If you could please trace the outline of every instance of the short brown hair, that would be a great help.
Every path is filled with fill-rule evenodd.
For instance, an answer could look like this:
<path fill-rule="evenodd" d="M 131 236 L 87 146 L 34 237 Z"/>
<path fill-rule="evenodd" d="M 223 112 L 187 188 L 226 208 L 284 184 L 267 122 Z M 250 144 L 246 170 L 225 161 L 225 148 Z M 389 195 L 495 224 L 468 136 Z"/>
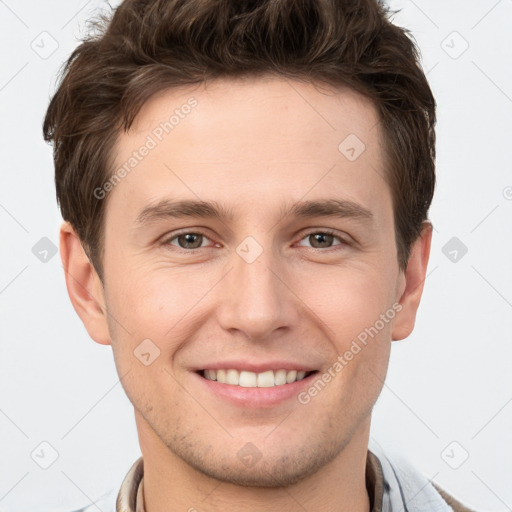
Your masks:
<path fill-rule="evenodd" d="M 115 11 L 111 19 L 104 17 L 94 24 L 96 30 L 75 49 L 63 68 L 58 88 L 49 105 L 43 127 L 45 140 L 54 142 L 55 177 L 57 197 L 63 218 L 72 223 L 101 279 L 105 202 L 95 196 L 94 190 L 103 185 L 113 171 L 113 149 L 119 134 L 129 129 L 143 104 L 155 93 L 170 88 L 195 84 L 211 79 L 271 74 L 313 83 L 323 82 L 336 86 L 348 86 L 371 99 L 379 112 L 387 162 L 386 177 L 392 193 L 398 260 L 401 270 L 406 268 L 412 244 L 420 234 L 432 200 L 435 184 L 435 100 L 419 62 L 419 52 L 408 30 L 396 26 L 390 20 L 391 10 L 375 0 L 125 0 Z"/>

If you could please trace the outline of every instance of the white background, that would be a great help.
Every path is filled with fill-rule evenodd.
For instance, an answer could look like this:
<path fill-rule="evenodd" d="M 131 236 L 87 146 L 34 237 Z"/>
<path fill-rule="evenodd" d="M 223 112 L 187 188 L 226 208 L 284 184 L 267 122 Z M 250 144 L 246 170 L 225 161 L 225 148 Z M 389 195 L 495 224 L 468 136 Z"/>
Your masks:
<path fill-rule="evenodd" d="M 414 333 L 406 340 L 394 343 L 387 382 L 373 412 L 372 441 L 400 452 L 442 487 L 476 510 L 499 511 L 512 510 L 512 222 L 512 0 L 392 0 L 391 7 L 402 9 L 393 22 L 410 29 L 422 52 L 422 62 L 438 103 L 437 188 L 430 216 L 435 228 L 428 276 Z M 9 512 L 72 510 L 90 503 L 118 484 L 140 453 L 131 407 L 118 380 L 110 348 L 92 342 L 69 302 L 58 254 L 43 264 L 31 250 L 43 236 L 57 244 L 60 217 L 55 198 L 51 149 L 42 139 L 41 124 L 59 69 L 84 32 L 84 21 L 108 5 L 100 0 L 54 0 L 50 2 L 4 0 L 0 2 L 0 106 L 1 173 L 0 202 L 1 245 L 0 302 L 1 333 L 0 360 L 0 511 Z M 44 471 L 29 455 L 45 440 L 59 453 L 57 461 Z M 443 254 L 443 247 L 455 236 L 469 249 L 456 263 Z M 455 470 L 462 460 L 467 452 L 470 457 Z"/>

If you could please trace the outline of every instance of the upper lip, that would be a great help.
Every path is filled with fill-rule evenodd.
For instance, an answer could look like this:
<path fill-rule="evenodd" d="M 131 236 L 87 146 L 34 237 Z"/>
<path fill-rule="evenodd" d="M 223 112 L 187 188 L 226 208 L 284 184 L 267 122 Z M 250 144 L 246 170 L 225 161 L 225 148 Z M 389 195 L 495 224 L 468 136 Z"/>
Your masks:
<path fill-rule="evenodd" d="M 309 371 L 316 371 L 317 369 L 307 364 L 291 362 L 292 361 L 275 360 L 264 362 L 253 362 L 238 360 L 231 360 L 225 361 L 207 363 L 203 366 L 195 368 L 195 371 L 199 371 L 207 369 L 215 370 L 224 369 L 234 369 L 242 371 L 248 371 L 256 373 L 260 373 L 265 371 L 272 370 L 276 371 L 282 369 L 288 370 Z"/>

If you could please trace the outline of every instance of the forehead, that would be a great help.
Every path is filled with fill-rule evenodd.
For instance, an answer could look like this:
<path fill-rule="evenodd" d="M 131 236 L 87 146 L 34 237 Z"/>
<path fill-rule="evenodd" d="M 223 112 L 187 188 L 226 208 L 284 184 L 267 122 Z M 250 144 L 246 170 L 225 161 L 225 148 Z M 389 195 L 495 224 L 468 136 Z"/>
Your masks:
<path fill-rule="evenodd" d="M 159 92 L 143 106 L 129 132 L 120 135 L 117 142 L 115 168 L 127 171 L 111 193 L 114 204 L 121 199 L 140 209 L 145 204 L 175 195 L 179 199 L 195 199 L 214 200 L 219 196 L 237 203 L 257 205 L 264 197 L 269 205 L 274 201 L 295 199 L 333 193 L 367 206 L 375 202 L 383 190 L 389 195 L 384 178 L 384 162 L 378 113 L 370 100 L 348 88 L 336 88 L 273 77 L 259 77 L 248 79 L 225 79 Z M 231 194 L 235 187 L 238 195 Z"/>
<path fill-rule="evenodd" d="M 237 138 L 258 136 L 261 143 L 274 137 L 283 127 L 291 140 L 295 136 L 300 140 L 311 135 L 313 131 L 318 131 L 320 136 L 327 137 L 335 142 L 344 135 L 352 134 L 364 139 L 370 137 L 379 138 L 379 118 L 373 102 L 351 88 L 300 82 L 273 76 L 261 76 L 248 78 L 219 79 L 195 85 L 164 90 L 158 93 L 145 103 L 130 130 L 130 136 L 144 135 L 158 128 L 160 123 L 170 122 L 172 131 L 184 124 L 189 138 L 194 132 L 200 137 L 205 132 L 219 140 L 227 132 L 231 137 L 234 129 L 237 133 Z M 237 149 L 226 141 L 227 156 L 238 154 Z M 205 152 L 207 142 L 203 140 Z"/>

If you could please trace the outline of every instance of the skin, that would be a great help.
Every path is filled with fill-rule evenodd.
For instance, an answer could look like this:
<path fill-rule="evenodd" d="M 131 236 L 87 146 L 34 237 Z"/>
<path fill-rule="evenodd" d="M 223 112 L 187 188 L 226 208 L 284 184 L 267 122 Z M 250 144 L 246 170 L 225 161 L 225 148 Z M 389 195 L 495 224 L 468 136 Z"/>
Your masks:
<path fill-rule="evenodd" d="M 134 410 L 144 464 L 144 493 L 147 512 L 174 510 L 222 511 L 249 510 L 368 511 L 369 502 L 364 475 L 372 409 L 381 391 L 388 366 L 391 341 L 406 338 L 413 329 L 427 268 L 432 230 L 429 222 L 413 246 L 406 272 L 398 268 L 391 193 L 383 177 L 386 173 L 380 126 L 375 108 L 369 101 L 350 89 L 322 88 L 279 78 L 261 77 L 249 80 L 225 80 L 160 93 L 145 104 L 129 133 L 119 135 L 115 165 L 121 166 L 160 122 L 193 96 L 199 104 L 108 194 L 105 227 L 104 288 L 70 224 L 64 223 L 61 230 L 61 252 L 69 295 L 90 336 L 98 343 L 112 345 L 117 369 Z M 257 361 L 280 359 L 311 365 L 323 374 L 364 330 L 395 304 L 402 310 L 305 406 L 294 397 L 270 407 L 239 407 L 209 392 L 193 370 L 229 358 Z M 217 201 L 235 214 L 232 219 L 200 218 L 165 218 L 137 227 L 136 218 L 141 209 L 162 199 Z M 282 209 L 299 200 L 324 200 L 329 198 L 348 199 L 372 211 L 372 222 L 352 218 L 283 216 Z M 349 161 L 337 148 L 349 134 L 356 134 L 367 148 L 355 161 Z M 148 367 L 133 355 L 138 345 L 149 337 L 161 353 Z M 253 236 L 263 252 L 250 264 L 235 251 L 247 236 Z M 249 468 L 237 454 L 250 441 L 262 458 Z M 185 228 L 187 233 L 204 233 L 193 243 L 175 237 Z M 331 228 L 336 236 L 319 242 L 312 234 Z"/>

